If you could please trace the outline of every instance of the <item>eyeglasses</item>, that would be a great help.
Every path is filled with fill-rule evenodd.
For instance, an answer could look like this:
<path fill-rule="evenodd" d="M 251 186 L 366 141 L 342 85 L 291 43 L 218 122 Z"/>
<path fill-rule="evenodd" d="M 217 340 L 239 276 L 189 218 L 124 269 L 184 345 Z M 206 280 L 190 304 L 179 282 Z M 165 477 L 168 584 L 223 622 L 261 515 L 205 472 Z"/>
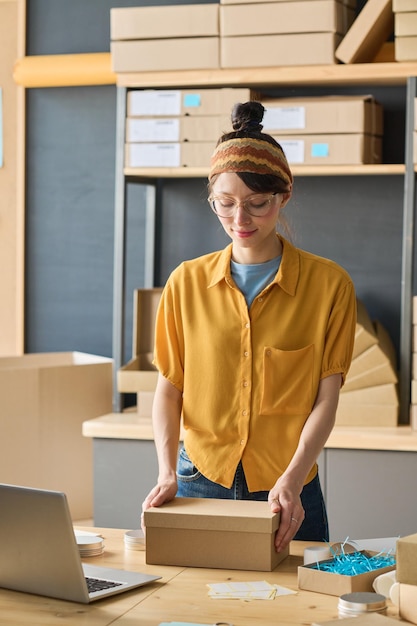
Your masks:
<path fill-rule="evenodd" d="M 211 209 L 220 217 L 233 217 L 239 205 L 250 215 L 254 217 L 260 217 L 264 216 L 269 212 L 271 204 L 276 195 L 276 193 L 268 195 L 254 195 L 242 201 L 238 201 L 235 199 L 226 195 L 210 196 L 208 200 Z"/>

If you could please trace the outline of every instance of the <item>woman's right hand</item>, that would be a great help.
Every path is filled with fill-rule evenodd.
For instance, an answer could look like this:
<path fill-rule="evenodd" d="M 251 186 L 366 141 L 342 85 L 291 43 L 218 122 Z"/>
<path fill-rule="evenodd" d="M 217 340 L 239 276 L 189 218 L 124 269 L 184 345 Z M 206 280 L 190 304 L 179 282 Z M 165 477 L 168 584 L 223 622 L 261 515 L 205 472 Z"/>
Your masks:
<path fill-rule="evenodd" d="M 144 521 L 144 511 L 152 507 L 157 507 L 172 500 L 175 496 L 177 492 L 177 480 L 171 480 L 163 482 L 157 484 L 149 493 L 142 504 L 141 527 L 144 533 L 146 532 Z"/>

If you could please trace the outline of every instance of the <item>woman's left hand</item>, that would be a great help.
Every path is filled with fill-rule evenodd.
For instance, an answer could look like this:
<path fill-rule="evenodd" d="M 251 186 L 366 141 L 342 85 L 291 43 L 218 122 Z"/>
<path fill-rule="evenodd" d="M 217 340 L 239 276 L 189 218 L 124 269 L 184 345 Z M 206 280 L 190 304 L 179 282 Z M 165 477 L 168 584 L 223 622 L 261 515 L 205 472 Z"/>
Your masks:
<path fill-rule="evenodd" d="M 281 552 L 287 546 L 297 533 L 305 517 L 305 513 L 300 499 L 299 490 L 287 485 L 281 484 L 279 480 L 269 493 L 268 500 L 272 512 L 276 513 L 280 513 L 280 522 L 275 538 L 275 548 L 277 552 Z"/>

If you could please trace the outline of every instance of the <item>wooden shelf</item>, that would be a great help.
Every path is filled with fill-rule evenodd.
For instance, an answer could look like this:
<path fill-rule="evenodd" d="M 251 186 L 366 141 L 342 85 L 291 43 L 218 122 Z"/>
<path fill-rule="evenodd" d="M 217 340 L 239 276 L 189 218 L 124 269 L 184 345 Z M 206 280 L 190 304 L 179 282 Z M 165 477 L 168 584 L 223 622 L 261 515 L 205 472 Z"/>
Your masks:
<path fill-rule="evenodd" d="M 402 164 L 372 164 L 370 165 L 333 165 L 321 166 L 317 165 L 307 166 L 292 166 L 292 172 L 295 177 L 310 176 L 335 176 L 368 175 L 403 175 L 406 167 Z M 208 168 L 150 168 L 124 168 L 124 175 L 130 177 L 147 179 L 166 178 L 207 178 L 208 174 Z"/>
<path fill-rule="evenodd" d="M 250 68 L 171 71 L 161 71 L 117 74 L 117 85 L 123 87 L 147 88 L 216 87 L 225 86 L 229 87 L 244 86 L 252 88 L 259 88 L 271 86 L 294 85 L 300 86 L 355 85 L 398 85 L 405 84 L 408 77 L 417 76 L 417 62 L 407 62 L 401 63 L 391 62 L 389 63 L 340 64 L 317 66 L 293 66 Z"/>

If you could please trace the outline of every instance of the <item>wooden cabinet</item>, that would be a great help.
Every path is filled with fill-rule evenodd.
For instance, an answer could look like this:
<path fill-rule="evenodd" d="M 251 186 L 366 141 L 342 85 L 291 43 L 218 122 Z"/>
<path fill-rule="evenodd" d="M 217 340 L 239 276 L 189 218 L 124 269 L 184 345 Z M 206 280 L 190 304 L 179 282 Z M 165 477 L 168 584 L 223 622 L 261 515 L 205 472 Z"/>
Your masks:
<path fill-rule="evenodd" d="M 292 166 L 294 177 L 341 176 L 345 177 L 380 176 L 403 176 L 403 214 L 397 218 L 402 220 L 400 345 L 399 350 L 401 423 L 408 423 L 411 371 L 411 318 L 412 297 L 415 196 L 415 170 L 413 158 L 414 100 L 416 93 L 417 63 L 378 63 L 372 64 L 264 68 L 228 70 L 215 69 L 207 71 L 151 72 L 118 75 L 116 157 L 115 226 L 113 337 L 113 356 L 115 360 L 115 373 L 124 361 L 124 331 L 126 215 L 126 182 L 137 182 L 147 187 L 146 216 L 146 243 L 143 253 L 145 260 L 145 288 L 154 285 L 155 230 L 155 210 L 158 187 L 165 178 L 205 178 L 209 168 L 143 168 L 124 168 L 124 149 L 127 90 L 132 89 L 157 88 L 170 89 L 180 88 L 247 87 L 259 90 L 275 88 L 297 89 L 297 95 L 302 95 L 303 89 L 318 88 L 335 89 L 360 88 L 363 93 L 372 93 L 372 89 L 383 86 L 389 88 L 404 87 L 406 116 L 404 141 L 405 147 L 404 163 L 385 163 L 378 165 L 343 166 Z M 114 411 L 120 411 L 122 404 L 114 379 Z"/>

